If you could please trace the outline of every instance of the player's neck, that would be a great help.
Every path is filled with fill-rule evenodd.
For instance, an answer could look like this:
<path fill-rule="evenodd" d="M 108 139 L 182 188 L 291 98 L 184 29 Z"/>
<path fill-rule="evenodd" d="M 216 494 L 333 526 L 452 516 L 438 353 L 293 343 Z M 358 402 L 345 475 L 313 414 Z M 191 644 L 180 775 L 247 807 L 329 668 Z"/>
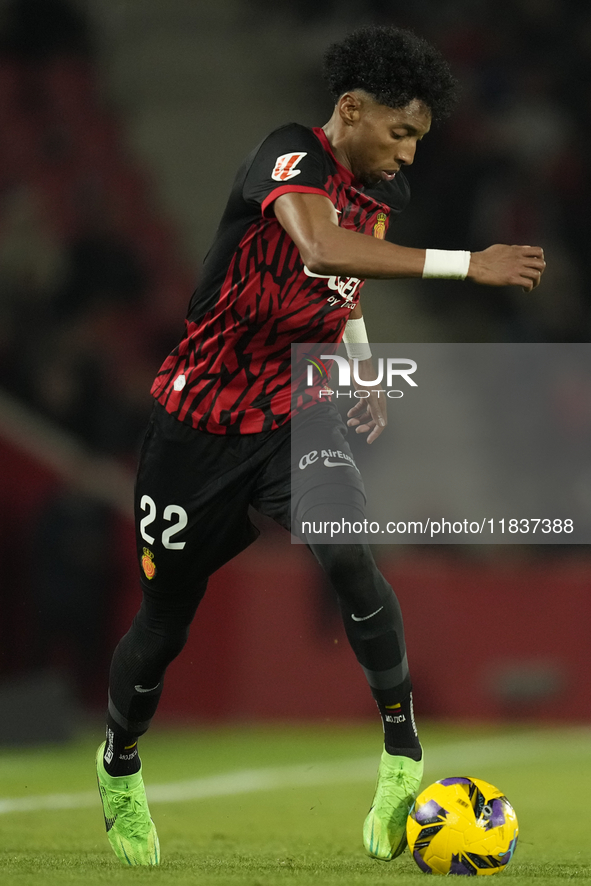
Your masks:
<path fill-rule="evenodd" d="M 352 166 L 345 147 L 345 142 L 346 134 L 339 117 L 335 112 L 331 118 L 322 128 L 330 145 L 336 160 L 352 173 Z"/>

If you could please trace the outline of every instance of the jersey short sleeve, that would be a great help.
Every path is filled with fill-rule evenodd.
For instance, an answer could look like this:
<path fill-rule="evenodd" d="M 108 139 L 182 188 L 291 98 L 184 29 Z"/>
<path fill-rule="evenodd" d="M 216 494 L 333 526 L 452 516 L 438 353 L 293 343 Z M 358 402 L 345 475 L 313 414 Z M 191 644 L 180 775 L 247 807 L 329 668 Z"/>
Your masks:
<path fill-rule="evenodd" d="M 312 131 L 298 124 L 290 124 L 276 130 L 267 137 L 255 151 L 244 180 L 243 195 L 246 202 L 259 205 L 264 216 L 268 217 L 273 215 L 272 204 L 279 195 L 287 192 L 317 193 L 328 196 L 325 186 L 327 178 L 326 155 L 322 146 Z"/>

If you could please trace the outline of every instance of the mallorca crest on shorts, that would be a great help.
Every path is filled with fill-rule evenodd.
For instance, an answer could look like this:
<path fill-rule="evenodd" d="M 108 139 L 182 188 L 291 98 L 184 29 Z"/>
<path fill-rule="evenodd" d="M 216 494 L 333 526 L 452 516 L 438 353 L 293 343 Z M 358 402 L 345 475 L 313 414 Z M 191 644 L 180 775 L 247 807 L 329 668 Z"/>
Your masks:
<path fill-rule="evenodd" d="M 141 559 L 141 565 L 145 575 L 150 581 L 155 575 L 157 570 L 154 561 L 154 553 L 145 546 L 143 549 L 143 555 Z"/>

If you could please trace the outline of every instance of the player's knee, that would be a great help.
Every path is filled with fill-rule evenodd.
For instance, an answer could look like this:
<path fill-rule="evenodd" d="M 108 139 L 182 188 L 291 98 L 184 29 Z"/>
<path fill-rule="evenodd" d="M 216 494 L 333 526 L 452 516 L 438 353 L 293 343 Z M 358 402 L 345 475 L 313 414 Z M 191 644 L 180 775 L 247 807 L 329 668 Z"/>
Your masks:
<path fill-rule="evenodd" d="M 369 576 L 378 573 L 371 551 L 367 545 L 359 544 L 331 544 L 329 545 L 310 545 L 312 551 L 337 591 L 343 583 L 366 583 Z"/>
<path fill-rule="evenodd" d="M 174 660 L 180 653 L 184 647 L 187 641 L 189 633 L 189 628 L 185 626 L 181 626 L 173 629 L 169 629 L 165 634 L 155 634 L 160 659 L 168 664 Z"/>
<path fill-rule="evenodd" d="M 135 618 L 133 628 L 136 634 L 134 647 L 137 655 L 144 657 L 157 667 L 165 668 L 182 650 L 188 638 L 189 632 L 189 625 L 182 621 L 165 620 L 154 623 L 146 616 L 144 606 Z"/>

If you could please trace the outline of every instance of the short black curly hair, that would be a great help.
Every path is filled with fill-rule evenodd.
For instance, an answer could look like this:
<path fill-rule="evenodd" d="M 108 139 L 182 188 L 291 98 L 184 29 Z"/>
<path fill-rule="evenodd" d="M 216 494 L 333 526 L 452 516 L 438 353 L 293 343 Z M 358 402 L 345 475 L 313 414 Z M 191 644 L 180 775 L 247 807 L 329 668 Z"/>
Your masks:
<path fill-rule="evenodd" d="M 457 103 L 458 85 L 446 61 L 437 49 L 411 31 L 390 26 L 372 26 L 356 30 L 340 42 L 332 44 L 325 53 L 323 72 L 335 101 L 344 93 L 356 89 L 363 89 L 381 104 L 394 108 L 402 108 L 414 99 L 420 99 L 430 110 L 434 120 L 443 119 L 449 115 Z"/>

